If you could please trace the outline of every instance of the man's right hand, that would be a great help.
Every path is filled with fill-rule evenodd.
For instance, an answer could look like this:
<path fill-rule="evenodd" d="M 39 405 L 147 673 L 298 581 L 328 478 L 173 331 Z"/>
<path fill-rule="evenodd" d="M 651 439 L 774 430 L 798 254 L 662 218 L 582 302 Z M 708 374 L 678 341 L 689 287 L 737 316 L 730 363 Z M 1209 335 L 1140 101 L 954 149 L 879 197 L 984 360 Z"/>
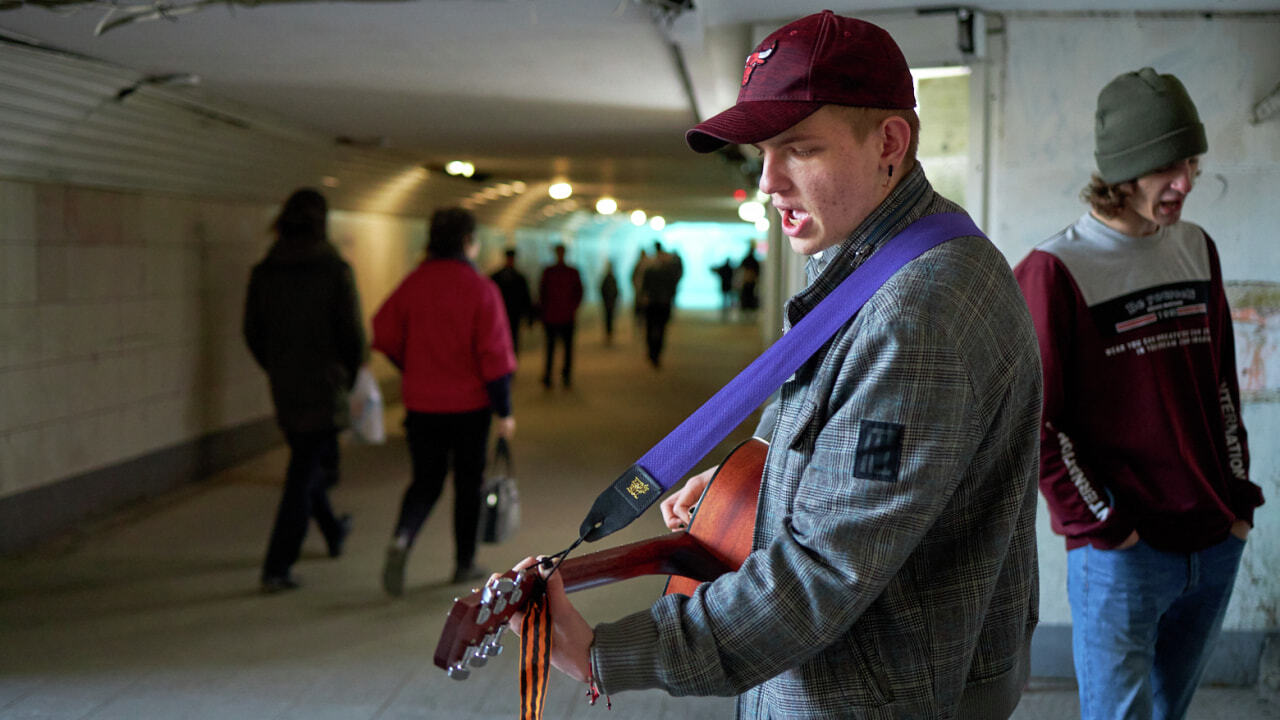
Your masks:
<path fill-rule="evenodd" d="M 681 489 L 662 501 L 660 506 L 666 526 L 673 531 L 678 531 L 686 529 L 691 521 L 692 510 L 719 466 L 714 466 L 689 478 Z"/>
<path fill-rule="evenodd" d="M 506 417 L 498 418 L 495 427 L 495 433 L 497 437 L 509 441 L 513 440 L 515 432 L 516 426 L 514 415 L 510 415 Z"/>
<path fill-rule="evenodd" d="M 1135 530 L 1120 544 L 1113 549 L 1120 550 L 1129 548 L 1137 544 L 1140 538 L 1136 530 Z"/>

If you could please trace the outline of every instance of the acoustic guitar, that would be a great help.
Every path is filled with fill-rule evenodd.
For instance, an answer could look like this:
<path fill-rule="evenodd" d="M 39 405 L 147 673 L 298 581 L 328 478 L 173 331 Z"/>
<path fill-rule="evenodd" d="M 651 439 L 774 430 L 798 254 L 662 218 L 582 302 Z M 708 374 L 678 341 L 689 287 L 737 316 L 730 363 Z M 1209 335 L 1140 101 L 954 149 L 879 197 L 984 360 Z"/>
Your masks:
<path fill-rule="evenodd" d="M 739 568 L 751 550 L 757 498 L 768 443 L 755 437 L 739 445 L 721 464 L 698 501 L 686 530 L 565 560 L 558 569 L 568 593 L 645 575 L 670 575 L 663 593 L 691 595 L 698 585 Z M 536 580 L 536 567 L 520 572 L 510 571 L 486 583 L 483 588 L 455 601 L 443 628 L 433 662 L 457 680 L 467 679 L 471 667 L 480 667 L 502 650 L 501 636 L 510 617 L 528 602 Z"/>

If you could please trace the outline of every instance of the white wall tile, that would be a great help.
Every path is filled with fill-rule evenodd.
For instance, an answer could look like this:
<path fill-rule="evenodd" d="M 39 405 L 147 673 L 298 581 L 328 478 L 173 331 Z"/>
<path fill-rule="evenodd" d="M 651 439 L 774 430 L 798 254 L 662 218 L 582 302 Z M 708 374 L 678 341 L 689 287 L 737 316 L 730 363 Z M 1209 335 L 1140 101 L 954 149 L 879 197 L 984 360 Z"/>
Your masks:
<path fill-rule="evenodd" d="M 32 305 L 0 307 L 0 369 L 37 362 L 40 358 L 41 336 L 41 327 L 38 321 L 39 307 Z"/>
<path fill-rule="evenodd" d="M 36 239 L 36 226 L 37 204 L 35 186 L 25 183 L 0 180 L 0 242 L 19 242 L 30 243 Z"/>
<path fill-rule="evenodd" d="M 33 241 L 8 241 L 0 240 L 0 305 L 25 304 L 35 303 L 37 297 L 37 250 Z M 0 213 L 0 226 L 7 220 Z"/>

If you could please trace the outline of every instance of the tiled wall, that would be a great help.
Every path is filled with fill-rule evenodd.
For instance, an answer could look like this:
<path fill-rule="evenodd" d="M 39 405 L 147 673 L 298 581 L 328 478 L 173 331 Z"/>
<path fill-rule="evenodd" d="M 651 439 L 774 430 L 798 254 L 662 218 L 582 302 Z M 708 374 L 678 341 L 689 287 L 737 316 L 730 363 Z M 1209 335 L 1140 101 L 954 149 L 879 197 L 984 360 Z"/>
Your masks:
<path fill-rule="evenodd" d="M 239 329 L 248 273 L 271 243 L 267 227 L 279 206 L 261 203 L 208 200 L 0 180 L 0 499 L 271 416 L 266 379 L 244 347 Z M 405 272 L 409 262 L 421 250 L 425 224 L 421 220 L 360 213 L 332 213 L 332 238 L 356 268 L 366 319 Z"/>
<path fill-rule="evenodd" d="M 267 242 L 265 230 L 273 208 L 252 204 L 210 202 L 46 184 L 0 181 L 0 398 L 0 498 L 260 417 L 269 407 L 264 384 L 239 339 L 239 316 L 248 269 Z"/>

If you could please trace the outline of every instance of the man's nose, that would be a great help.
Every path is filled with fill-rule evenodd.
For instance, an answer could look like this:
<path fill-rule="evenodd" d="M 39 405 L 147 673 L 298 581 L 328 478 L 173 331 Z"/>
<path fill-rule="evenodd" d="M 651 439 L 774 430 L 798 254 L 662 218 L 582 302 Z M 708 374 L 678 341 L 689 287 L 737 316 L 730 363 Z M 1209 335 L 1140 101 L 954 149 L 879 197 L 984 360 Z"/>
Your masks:
<path fill-rule="evenodd" d="M 1177 168 L 1177 174 L 1173 180 L 1172 187 L 1176 190 L 1185 194 L 1190 192 L 1195 182 L 1196 171 L 1190 163 L 1183 162 Z"/>
<path fill-rule="evenodd" d="M 763 162 L 759 184 L 759 188 L 762 193 L 771 195 L 786 189 L 788 181 L 779 164 L 766 155 Z"/>

